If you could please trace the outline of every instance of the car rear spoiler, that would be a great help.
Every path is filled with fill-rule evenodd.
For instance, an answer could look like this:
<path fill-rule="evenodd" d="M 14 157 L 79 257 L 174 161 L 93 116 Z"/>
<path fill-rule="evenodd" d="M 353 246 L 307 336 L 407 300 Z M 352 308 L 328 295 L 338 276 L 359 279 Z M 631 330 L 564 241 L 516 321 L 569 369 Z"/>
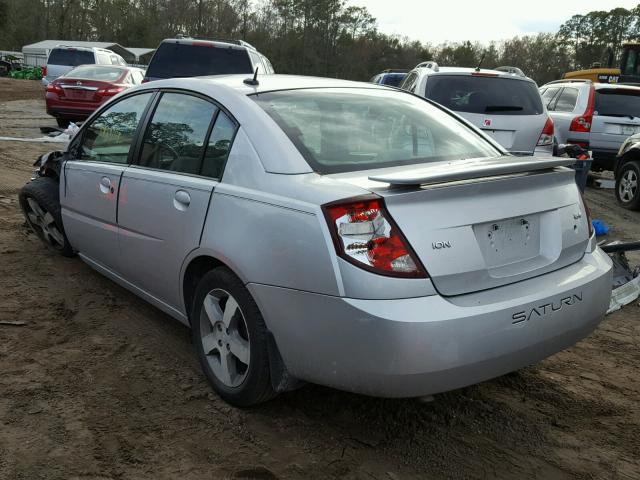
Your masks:
<path fill-rule="evenodd" d="M 369 180 L 387 183 L 393 185 L 426 185 L 482 178 L 544 170 L 573 165 L 577 161 L 572 158 L 544 157 L 531 157 L 504 157 L 484 159 L 476 159 L 448 162 L 438 162 L 431 165 L 399 172 L 368 176 Z"/>

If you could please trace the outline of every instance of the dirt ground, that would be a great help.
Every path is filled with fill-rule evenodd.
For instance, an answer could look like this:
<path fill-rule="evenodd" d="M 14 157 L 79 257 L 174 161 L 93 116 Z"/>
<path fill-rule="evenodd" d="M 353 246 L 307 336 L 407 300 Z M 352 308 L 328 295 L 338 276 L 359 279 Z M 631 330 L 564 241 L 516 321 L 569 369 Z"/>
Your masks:
<path fill-rule="evenodd" d="M 185 327 L 90 269 L 78 259 L 65 259 L 43 248 L 38 239 L 25 228 L 17 203 L 17 191 L 29 178 L 36 155 L 58 148 L 54 145 L 0 142 L 0 320 L 26 322 L 21 326 L 0 325 L 0 479 L 211 479 L 215 478 L 292 479 L 535 478 L 640 479 L 640 310 L 636 303 L 607 317 L 591 337 L 535 366 L 473 387 L 436 396 L 432 403 L 369 398 L 310 385 L 251 410 L 232 409 L 211 392 L 200 370 Z M 55 124 L 44 112 L 41 87 L 35 82 L 0 79 L 0 136 L 38 137 L 38 126 Z M 595 216 L 613 227 L 610 238 L 640 239 L 640 214 L 617 208 L 612 190 L 588 190 L 587 197 Z"/>

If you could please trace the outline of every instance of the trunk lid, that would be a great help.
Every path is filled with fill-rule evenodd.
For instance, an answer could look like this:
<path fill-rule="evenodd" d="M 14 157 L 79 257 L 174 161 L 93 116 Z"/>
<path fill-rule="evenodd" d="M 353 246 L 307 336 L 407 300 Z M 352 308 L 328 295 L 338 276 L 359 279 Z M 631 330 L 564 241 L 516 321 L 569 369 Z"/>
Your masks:
<path fill-rule="evenodd" d="M 595 109 L 591 125 L 590 148 L 597 149 L 617 150 L 626 137 L 640 132 L 640 88 L 627 87 L 619 88 L 600 88 L 595 91 Z"/>
<path fill-rule="evenodd" d="M 533 115 L 492 115 L 491 113 L 481 114 L 465 112 L 456 112 L 461 116 L 470 122 L 497 141 L 506 149 L 514 153 L 533 154 L 547 118 L 547 114 Z"/>
<path fill-rule="evenodd" d="M 93 103 L 102 101 L 103 97 L 100 93 L 102 90 L 120 86 L 116 84 L 109 82 L 71 78 L 67 79 L 63 78 L 58 80 L 57 84 L 62 88 L 64 95 L 60 97 L 77 102 L 82 102 Z"/>
<path fill-rule="evenodd" d="M 513 283 L 561 268 L 582 259 L 588 241 L 589 231 L 587 216 L 576 187 L 573 170 L 553 168 L 568 163 L 571 159 L 548 161 L 529 157 L 525 158 L 504 158 L 502 167 L 496 159 L 434 164 L 417 168 L 400 168 L 330 175 L 335 179 L 366 188 L 384 198 L 387 209 L 413 248 L 440 294 L 447 296 L 463 294 Z"/>

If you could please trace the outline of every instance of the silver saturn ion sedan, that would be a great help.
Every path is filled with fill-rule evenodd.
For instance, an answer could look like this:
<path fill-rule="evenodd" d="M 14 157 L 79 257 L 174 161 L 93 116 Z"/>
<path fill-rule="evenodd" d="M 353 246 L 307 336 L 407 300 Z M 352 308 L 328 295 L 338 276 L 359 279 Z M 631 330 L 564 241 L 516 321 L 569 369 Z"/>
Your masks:
<path fill-rule="evenodd" d="M 67 256 L 77 253 L 84 262 L 190 327 L 203 370 L 217 393 L 232 405 L 253 405 L 306 381 L 375 396 L 410 397 L 446 391 L 495 377 L 538 361 L 579 341 L 597 326 L 609 305 L 611 261 L 596 245 L 587 210 L 564 159 L 513 157 L 487 136 L 439 106 L 413 94 L 376 85 L 331 79 L 270 75 L 254 80 L 242 75 L 155 81 L 126 91 L 92 115 L 64 151 L 41 157 L 38 176 L 23 188 L 19 197 L 28 223 L 41 238 Z"/>

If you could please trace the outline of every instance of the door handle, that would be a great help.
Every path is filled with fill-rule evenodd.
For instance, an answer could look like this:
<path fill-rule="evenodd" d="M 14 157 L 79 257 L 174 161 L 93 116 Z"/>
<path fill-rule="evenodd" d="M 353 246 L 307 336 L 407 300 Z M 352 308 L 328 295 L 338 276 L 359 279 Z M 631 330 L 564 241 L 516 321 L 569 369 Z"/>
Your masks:
<path fill-rule="evenodd" d="M 188 192 L 184 190 L 177 190 L 174 196 L 174 207 L 180 211 L 184 211 L 190 206 L 191 198 Z"/>
<path fill-rule="evenodd" d="M 100 182 L 99 186 L 102 193 L 106 194 L 110 193 L 114 193 L 114 189 L 109 178 L 105 176 L 103 176 L 100 181 Z"/>

